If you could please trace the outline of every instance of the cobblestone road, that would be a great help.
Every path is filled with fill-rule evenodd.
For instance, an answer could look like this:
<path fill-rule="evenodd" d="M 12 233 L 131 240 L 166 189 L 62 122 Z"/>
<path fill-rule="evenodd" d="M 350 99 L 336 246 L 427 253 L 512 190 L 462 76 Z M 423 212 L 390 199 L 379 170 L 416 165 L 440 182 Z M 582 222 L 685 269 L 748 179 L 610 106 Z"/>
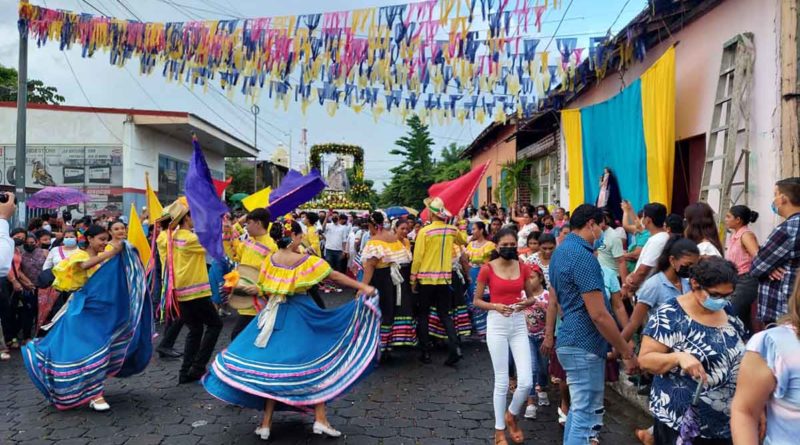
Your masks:
<path fill-rule="evenodd" d="M 60 412 L 46 404 L 25 373 L 19 354 L 15 352 L 11 361 L 0 363 L 0 443 L 33 445 L 42 444 L 141 444 L 189 445 L 196 444 L 248 444 L 263 443 L 252 434 L 261 412 L 226 405 L 209 396 L 199 384 L 177 385 L 178 361 L 154 358 L 145 373 L 126 379 L 110 379 L 106 385 L 106 397 L 113 409 L 108 413 L 95 413 L 86 408 Z M 410 350 L 397 354 L 393 362 L 377 369 L 350 393 L 329 405 L 330 422 L 344 433 L 341 439 L 321 439 L 310 434 L 313 417 L 290 413 L 277 413 L 273 426 L 271 444 L 484 444 L 491 443 L 493 428 L 491 397 L 492 391 L 492 370 L 485 344 L 469 343 L 463 346 L 464 358 L 455 369 L 442 366 L 447 351 L 434 353 L 434 364 L 424 365 L 416 360 L 417 354 Z M 622 445 L 635 443 L 632 433 L 633 427 L 647 425 L 648 419 L 639 411 L 607 389 L 605 425 L 601 438 L 604 443 Z M 544 444 L 561 444 L 561 428 L 556 424 L 555 405 L 541 409 L 537 420 L 522 420 L 527 443 Z M 233 320 L 230 316 L 220 339 L 220 346 L 227 344 Z"/>

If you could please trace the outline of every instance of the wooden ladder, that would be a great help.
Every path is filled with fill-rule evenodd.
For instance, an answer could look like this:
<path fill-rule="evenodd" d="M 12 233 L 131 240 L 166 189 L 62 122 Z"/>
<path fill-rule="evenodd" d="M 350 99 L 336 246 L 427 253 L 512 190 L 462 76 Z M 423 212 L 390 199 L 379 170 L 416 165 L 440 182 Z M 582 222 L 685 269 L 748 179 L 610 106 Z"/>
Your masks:
<path fill-rule="evenodd" d="M 755 54 L 752 33 L 743 33 L 737 35 L 723 45 L 721 65 L 707 147 L 699 199 L 710 204 L 715 210 L 722 230 L 723 218 L 732 206 L 738 204 L 747 204 L 749 184 L 749 165 L 750 89 L 752 82 Z"/>

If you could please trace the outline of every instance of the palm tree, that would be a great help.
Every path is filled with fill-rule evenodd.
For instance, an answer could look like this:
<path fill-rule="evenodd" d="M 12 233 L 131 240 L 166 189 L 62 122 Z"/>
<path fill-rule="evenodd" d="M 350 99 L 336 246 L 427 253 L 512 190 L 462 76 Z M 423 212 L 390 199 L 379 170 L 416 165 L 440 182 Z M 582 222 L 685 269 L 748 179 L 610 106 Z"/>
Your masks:
<path fill-rule="evenodd" d="M 513 202 L 515 197 L 519 198 L 518 191 L 520 188 L 524 187 L 533 192 L 535 185 L 535 181 L 533 180 L 529 169 L 533 163 L 530 158 L 508 161 L 502 168 L 499 182 L 495 192 L 496 198 L 502 202 L 509 203 Z"/>

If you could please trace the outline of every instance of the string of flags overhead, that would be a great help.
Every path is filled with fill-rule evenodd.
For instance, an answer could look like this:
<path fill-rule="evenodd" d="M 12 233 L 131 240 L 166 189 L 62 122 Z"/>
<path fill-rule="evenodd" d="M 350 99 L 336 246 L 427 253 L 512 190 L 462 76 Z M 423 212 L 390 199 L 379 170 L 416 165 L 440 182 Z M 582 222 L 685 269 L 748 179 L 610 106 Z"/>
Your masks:
<path fill-rule="evenodd" d="M 166 79 L 206 87 L 214 80 L 231 95 L 237 90 L 255 101 L 264 93 L 279 107 L 287 108 L 291 100 L 299 104 L 303 114 L 312 103 L 323 107 L 332 116 L 344 106 L 358 113 L 368 110 L 376 120 L 385 113 L 416 114 L 426 122 L 442 124 L 470 119 L 482 123 L 488 119 L 503 121 L 510 116 L 530 116 L 552 90 L 570 91 L 592 71 L 602 79 L 612 50 L 609 35 L 589 38 L 588 64 L 581 64 L 586 48 L 577 47 L 578 38 L 555 38 L 559 60 L 550 61 L 550 54 L 531 33 L 541 32 L 542 18 L 547 8 L 560 8 L 562 0 L 426 0 L 419 2 L 346 11 L 244 19 L 173 22 L 145 22 L 51 9 L 21 2 L 19 8 L 19 25 L 41 46 L 50 41 L 58 42 L 60 51 L 80 46 L 83 57 L 91 57 L 99 51 L 107 53 L 109 64 L 122 66 L 133 58 L 140 61 L 140 74 L 150 74 L 158 69 Z M 640 34 L 633 32 L 620 44 L 619 53 L 642 59 L 644 44 L 636 44 Z"/>

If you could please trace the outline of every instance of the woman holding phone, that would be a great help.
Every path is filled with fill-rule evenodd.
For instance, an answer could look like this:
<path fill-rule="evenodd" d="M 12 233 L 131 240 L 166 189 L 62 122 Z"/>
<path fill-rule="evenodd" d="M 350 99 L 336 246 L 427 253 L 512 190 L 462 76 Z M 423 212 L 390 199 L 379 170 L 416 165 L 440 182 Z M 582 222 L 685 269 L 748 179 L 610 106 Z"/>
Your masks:
<path fill-rule="evenodd" d="M 532 283 L 529 279 L 532 273 L 529 267 L 517 259 L 517 235 L 513 229 L 501 229 L 495 238 L 497 245 L 497 255 L 493 255 L 494 259 L 482 266 L 477 278 L 477 284 L 473 299 L 474 306 L 487 312 L 487 336 L 486 341 L 492 361 L 495 377 L 493 402 L 495 418 L 495 445 L 507 445 L 505 431 L 507 426 L 513 443 L 522 443 L 524 439 L 523 433 L 517 423 L 517 417 L 525 403 L 533 385 L 530 347 L 525 316 L 522 310 L 532 305 L 535 299 Z M 509 383 L 509 349 L 513 356 L 518 382 L 510 405 L 506 410 L 506 399 Z M 490 290 L 488 303 L 481 298 L 487 285 Z M 520 300 L 523 289 L 526 294 L 526 299 Z"/>

